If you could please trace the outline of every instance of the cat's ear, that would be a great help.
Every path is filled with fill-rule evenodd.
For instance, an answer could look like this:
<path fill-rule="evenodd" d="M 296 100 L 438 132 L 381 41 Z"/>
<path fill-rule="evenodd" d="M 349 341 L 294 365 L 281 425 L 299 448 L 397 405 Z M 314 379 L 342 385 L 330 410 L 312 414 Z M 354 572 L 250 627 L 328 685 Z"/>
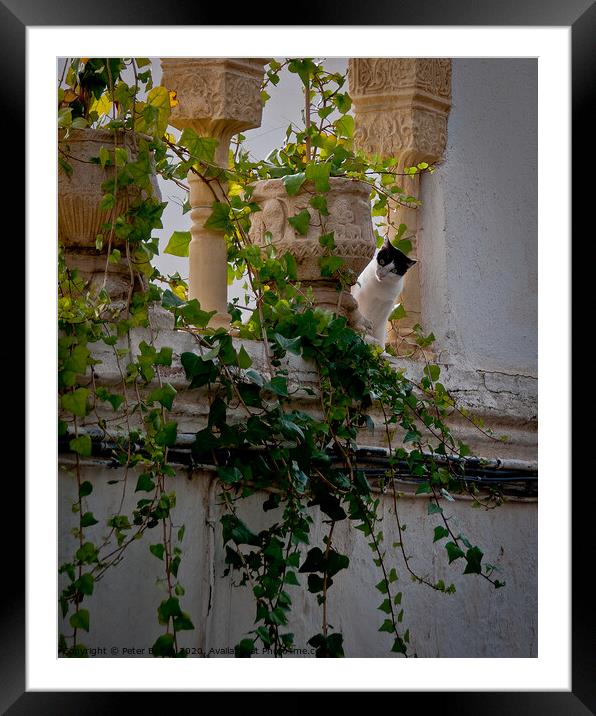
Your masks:
<path fill-rule="evenodd" d="M 417 260 L 406 257 L 405 260 L 406 265 L 406 269 L 408 269 L 410 268 L 417 263 Z"/>

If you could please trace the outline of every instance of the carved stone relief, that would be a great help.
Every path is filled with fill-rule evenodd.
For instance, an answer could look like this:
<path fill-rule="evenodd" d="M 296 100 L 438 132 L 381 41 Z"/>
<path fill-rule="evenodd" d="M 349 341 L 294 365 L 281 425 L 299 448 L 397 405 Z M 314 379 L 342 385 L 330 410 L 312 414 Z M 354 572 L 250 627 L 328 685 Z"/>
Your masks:
<path fill-rule="evenodd" d="M 282 181 L 277 179 L 257 182 L 252 198 L 262 206 L 262 210 L 253 215 L 250 236 L 257 245 L 265 246 L 268 242 L 267 233 L 280 256 L 288 250 L 297 261 L 299 280 L 320 281 L 319 258 L 325 255 L 325 250 L 319 242 L 319 236 L 324 233 L 334 232 L 335 245 L 334 254 L 343 258 L 346 265 L 357 277 L 373 256 L 375 247 L 370 210 L 368 185 L 343 178 L 330 178 L 331 189 L 327 195 L 329 217 L 319 217 L 318 212 L 308 206 L 311 194 L 305 192 L 294 196 L 288 196 Z M 306 235 L 299 234 L 288 222 L 288 218 L 305 209 L 311 214 L 311 224 Z M 310 189 L 308 183 L 304 189 Z"/>
<path fill-rule="evenodd" d="M 323 217 L 308 205 L 315 188 L 309 182 L 305 184 L 301 193 L 294 196 L 288 196 L 281 178 L 257 182 L 252 198 L 262 206 L 262 211 L 253 214 L 249 235 L 252 241 L 262 247 L 273 244 L 279 257 L 288 252 L 295 258 L 297 269 L 297 278 L 304 288 L 311 288 L 316 306 L 345 315 L 352 326 L 359 329 L 361 319 L 355 300 L 347 290 L 342 289 L 339 281 L 331 277 L 322 277 L 319 261 L 327 253 L 318 240 L 321 234 L 333 232 L 335 243 L 333 255 L 344 259 L 343 269 L 347 283 L 353 283 L 374 255 L 375 245 L 369 199 L 370 190 L 367 184 L 344 178 L 331 178 L 327 201 L 329 216 Z M 311 214 L 311 222 L 306 235 L 301 235 L 287 220 L 305 209 Z"/>
<path fill-rule="evenodd" d="M 184 59 L 162 58 L 163 77 L 162 82 L 167 88 L 176 91 L 178 103 L 172 109 L 171 122 L 177 127 L 195 126 L 197 122 L 210 122 L 215 123 L 225 121 L 235 132 L 259 126 L 261 121 L 262 107 L 260 96 L 264 60 L 254 59 L 240 59 L 192 58 Z"/>
<path fill-rule="evenodd" d="M 354 103 L 356 124 L 355 137 L 356 144 L 368 152 L 389 155 L 400 158 L 402 165 L 424 161 L 434 163 L 441 159 L 445 150 L 447 134 L 447 118 L 451 102 L 451 59 L 359 58 L 349 60 L 350 92 Z"/>

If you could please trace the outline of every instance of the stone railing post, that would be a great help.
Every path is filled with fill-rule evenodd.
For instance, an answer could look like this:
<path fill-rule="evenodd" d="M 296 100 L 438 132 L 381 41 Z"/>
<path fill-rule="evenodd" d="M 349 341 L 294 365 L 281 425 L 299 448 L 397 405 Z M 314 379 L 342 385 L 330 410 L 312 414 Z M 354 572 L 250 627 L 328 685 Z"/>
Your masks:
<path fill-rule="evenodd" d="M 218 165 L 227 169 L 230 140 L 236 133 L 260 126 L 262 111 L 260 93 L 265 59 L 208 58 L 160 58 L 163 72 L 162 84 L 175 92 L 178 103 L 172 109 L 171 124 L 178 129 L 192 128 L 201 136 L 219 140 L 215 158 Z M 196 298 L 204 310 L 217 310 L 211 322 L 214 327 L 229 325 L 230 318 L 227 312 L 227 251 L 223 233 L 205 228 L 204 224 L 211 213 L 213 201 L 222 201 L 225 187 L 218 188 L 215 181 L 208 185 L 191 171 L 188 175 L 192 223 L 189 250 L 189 298 Z"/>
<path fill-rule="evenodd" d="M 404 168 L 423 162 L 433 164 L 442 161 L 446 145 L 448 116 L 451 104 L 451 59 L 367 58 L 352 58 L 349 62 L 350 93 L 354 104 L 355 118 L 355 144 L 367 152 L 398 158 L 397 171 L 402 172 Z M 408 316 L 400 321 L 398 339 L 408 338 L 415 324 L 421 323 L 420 280 L 420 267 L 418 263 L 406 275 L 401 299 Z M 418 209 L 399 207 L 393 211 L 392 219 L 397 225 L 404 223 L 408 228 L 406 236 L 412 237 L 412 258 L 418 258 Z M 400 177 L 399 185 L 408 196 L 420 197 L 420 174 Z"/>

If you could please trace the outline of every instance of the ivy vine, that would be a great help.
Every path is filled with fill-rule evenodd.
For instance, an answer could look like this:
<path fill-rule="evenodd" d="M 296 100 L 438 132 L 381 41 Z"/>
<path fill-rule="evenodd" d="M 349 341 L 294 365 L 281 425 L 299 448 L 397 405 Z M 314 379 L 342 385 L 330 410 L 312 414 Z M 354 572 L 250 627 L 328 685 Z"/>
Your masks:
<path fill-rule="evenodd" d="M 190 333 L 197 348 L 179 356 L 190 389 L 201 389 L 209 407 L 207 422 L 193 438 L 193 462 L 212 465 L 217 475 L 227 578 L 251 591 L 255 601 L 255 626 L 235 647 L 236 657 L 249 657 L 259 647 L 280 658 L 296 649 L 291 623 L 294 590 L 306 587 L 321 608 L 320 630 L 308 640 L 318 657 L 344 657 L 343 635 L 332 626 L 328 595 L 340 573 L 350 567 L 350 555 L 342 553 L 334 537 L 337 523 L 347 521 L 365 535 L 379 575 L 379 632 L 387 634 L 387 651 L 412 656 L 400 585 L 405 576 L 432 590 L 453 594 L 455 585 L 432 580 L 415 569 L 400 512 L 400 494 L 395 483 L 404 468 L 419 481 L 417 494 L 428 495 L 428 513 L 438 520 L 428 538 L 443 545 L 448 562 L 464 565 L 463 574 L 476 574 L 497 589 L 505 584 L 494 577 L 496 566 L 483 563 L 483 551 L 453 527 L 442 505 L 457 493 L 472 494 L 475 504 L 489 509 L 503 502 L 501 492 L 480 493 L 464 476 L 470 449 L 451 434 L 447 420 L 458 407 L 440 380 L 440 367 L 428 361 L 419 384 L 394 368 L 381 348 L 370 344 L 340 316 L 319 309 L 297 281 L 295 259 L 288 253 L 278 256 L 273 243 L 264 249 L 249 241 L 250 217 L 261 208 L 251 199 L 256 180 L 281 177 L 288 195 L 310 191 L 309 208 L 288 220 L 303 235 L 314 220 L 321 226 L 321 273 L 351 283 L 334 251 L 334 233 L 325 231 L 329 177 L 340 176 L 370 183 L 373 215 L 384 219 L 375 230 L 379 245 L 390 230 L 394 244 L 408 253 L 407 227 L 392 225 L 394 205 L 418 206 L 418 200 L 401 191 L 396 159 L 366 156 L 353 148 L 354 123 L 344 75 L 329 72 L 313 59 L 292 59 L 267 65 L 261 96 L 266 101 L 283 68 L 298 75 L 304 87 L 304 127 L 289 126 L 284 145 L 264 160 L 253 161 L 237 135 L 226 169 L 215 165 L 216 141 L 186 128 L 177 139 L 167 129 L 176 94 L 153 84 L 148 58 L 72 58 L 67 62 L 58 87 L 61 170 L 71 176 L 76 161 L 68 148 L 71 133 L 97 127 L 113 132 L 114 143 L 88 159 L 106 169 L 101 206 L 108 216 L 95 248 L 106 260 L 104 287 L 91 292 L 64 247 L 59 254 L 59 436 L 73 454 L 77 491 L 71 507 L 78 516 L 72 557 L 58 568 L 64 583 L 59 599 L 62 617 L 73 631 L 60 634 L 59 654 L 71 657 L 88 656 L 83 636 L 92 622 L 85 600 L 101 587 L 102 576 L 125 559 L 130 543 L 147 538 L 149 552 L 162 563 L 164 597 L 157 606 L 157 620 L 164 630 L 152 646 L 153 656 L 186 657 L 181 633 L 195 628 L 183 606 L 184 588 L 178 577 L 183 551 L 185 525 L 176 524 L 175 463 L 169 458 L 178 436 L 178 422 L 172 417 L 177 391 L 163 376 L 174 360 L 173 347 L 156 347 L 153 317 L 158 309 L 171 313 L 172 329 Z M 179 275 L 164 276 L 153 266 L 164 205 L 153 193 L 152 178 L 156 173 L 184 188 L 189 171 L 213 188 L 214 203 L 206 226 L 222 232 L 228 246 L 229 277 L 244 279 L 255 306 L 229 305 L 232 327 L 213 329 L 209 324 L 213 313 L 203 310 Z M 82 465 L 100 441 L 113 445 L 112 459 L 124 476 L 110 482 L 123 492 L 119 512 L 105 516 L 94 514 L 94 487 Z M 374 411 L 382 413 L 389 458 L 387 472 L 371 482 L 359 462 L 358 433 L 370 425 Z M 265 495 L 262 508 L 271 518 L 268 528 L 252 527 L 243 521 L 239 507 L 250 495 Z M 400 541 L 386 546 L 379 516 L 380 493 L 389 493 Z M 97 347 L 111 350 L 120 382 L 109 388 L 97 383 Z M 106 287 L 109 272 L 116 263 L 127 268 L 129 287 L 126 301 L 113 302 Z M 293 355 L 315 367 L 317 387 L 294 386 L 288 360 Z M 188 255 L 189 232 L 174 232 L 165 251 L 178 256 Z M 245 347 L 247 340 L 261 341 L 267 367 L 258 371 Z M 121 511 L 129 480 L 141 496 L 131 514 Z M 312 526 L 318 514 L 327 530 L 321 544 L 312 544 Z M 99 523 L 108 529 L 101 541 L 89 538 L 88 530 Z M 133 351 L 136 330 L 147 330 L 150 338 Z M 425 163 L 404 170 L 401 174 L 434 171 Z M 296 410 L 296 398 L 306 399 L 313 409 Z M 419 334 L 419 344 L 423 349 L 433 338 Z M 134 152 L 121 138 L 130 135 Z"/>

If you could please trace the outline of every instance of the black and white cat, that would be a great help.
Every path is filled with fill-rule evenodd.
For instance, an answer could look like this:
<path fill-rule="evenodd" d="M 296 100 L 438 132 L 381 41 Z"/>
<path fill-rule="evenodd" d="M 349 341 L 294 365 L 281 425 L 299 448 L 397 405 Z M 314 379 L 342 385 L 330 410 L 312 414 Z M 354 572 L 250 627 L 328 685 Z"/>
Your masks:
<path fill-rule="evenodd" d="M 359 312 L 372 326 L 368 332 L 374 338 L 384 347 L 386 336 L 386 327 L 389 316 L 394 309 L 397 298 L 403 289 L 404 277 L 406 273 L 416 262 L 394 247 L 389 241 L 386 240 L 376 255 L 366 267 L 358 278 L 357 284 L 353 286 L 351 292 L 358 303 Z"/>

